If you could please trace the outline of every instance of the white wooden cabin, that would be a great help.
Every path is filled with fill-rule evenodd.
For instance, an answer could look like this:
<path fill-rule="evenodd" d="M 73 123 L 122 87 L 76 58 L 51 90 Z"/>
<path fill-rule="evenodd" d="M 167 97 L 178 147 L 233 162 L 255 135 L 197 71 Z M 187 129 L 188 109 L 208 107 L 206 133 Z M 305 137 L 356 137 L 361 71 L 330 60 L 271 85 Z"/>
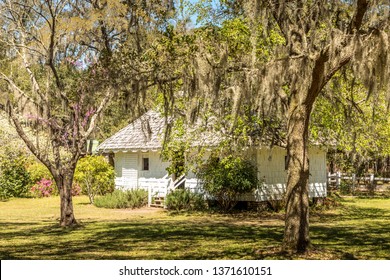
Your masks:
<path fill-rule="evenodd" d="M 98 146 L 98 151 L 103 154 L 114 153 L 114 163 L 116 174 L 116 187 L 125 189 L 142 188 L 148 190 L 150 195 L 165 197 L 168 191 L 173 189 L 174 185 L 166 170 L 170 163 L 161 160 L 160 153 L 162 146 L 162 135 L 164 131 L 165 121 L 161 115 L 153 111 L 149 111 Z M 265 147 L 258 147 L 245 151 L 257 166 L 259 179 L 265 184 L 252 194 L 243 195 L 240 199 L 244 201 L 261 201 L 282 199 L 286 189 L 287 174 L 286 165 L 287 156 L 286 150 L 280 147 L 269 148 Z M 310 147 L 309 152 L 310 166 L 309 197 L 326 197 L 326 152 L 318 147 Z M 203 193 L 202 184 L 196 177 L 195 173 L 189 172 L 184 179 L 185 187 L 194 192 Z"/>

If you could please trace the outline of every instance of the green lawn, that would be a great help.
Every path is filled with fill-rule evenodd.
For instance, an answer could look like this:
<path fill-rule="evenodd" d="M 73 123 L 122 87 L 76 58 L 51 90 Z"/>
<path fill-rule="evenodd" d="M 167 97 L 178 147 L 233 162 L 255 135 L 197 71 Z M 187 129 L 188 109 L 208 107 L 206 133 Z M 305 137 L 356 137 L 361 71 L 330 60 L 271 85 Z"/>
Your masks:
<path fill-rule="evenodd" d="M 75 197 L 75 215 L 82 226 L 71 229 L 58 228 L 59 206 L 59 197 L 38 199 L 15 199 L 5 202 L 0 202 L 0 259 L 7 259 L 289 259 L 293 258 L 314 259 L 390 259 L 390 199 L 345 199 L 342 206 L 337 209 L 313 213 L 311 217 L 311 233 L 313 249 L 308 255 L 299 256 L 282 254 L 279 249 L 283 233 L 283 215 L 267 213 L 263 214 L 246 213 L 227 215 L 202 213 L 188 214 L 174 214 L 158 209 L 120 210 L 102 209 L 89 205 L 86 197 Z"/>

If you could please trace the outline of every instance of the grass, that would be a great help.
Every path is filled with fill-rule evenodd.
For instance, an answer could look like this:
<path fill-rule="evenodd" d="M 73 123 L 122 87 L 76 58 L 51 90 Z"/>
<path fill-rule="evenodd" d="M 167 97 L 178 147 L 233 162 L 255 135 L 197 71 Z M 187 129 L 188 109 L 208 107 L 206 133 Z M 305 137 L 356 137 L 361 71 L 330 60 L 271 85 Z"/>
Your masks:
<path fill-rule="evenodd" d="M 74 198 L 75 214 L 80 223 L 79 227 L 68 229 L 58 228 L 59 206 L 59 197 L 38 199 L 15 199 L 5 202 L 0 202 L 0 259 L 7 259 L 298 259 L 390 259 L 390 199 L 368 199 L 346 198 L 340 208 L 311 214 L 311 236 L 314 249 L 308 255 L 289 255 L 281 252 L 279 248 L 283 237 L 283 214 L 242 213 L 231 215 L 200 213 L 186 213 L 174 214 L 160 209 L 146 208 L 135 210 L 102 209 L 89 204 L 87 196 Z"/>

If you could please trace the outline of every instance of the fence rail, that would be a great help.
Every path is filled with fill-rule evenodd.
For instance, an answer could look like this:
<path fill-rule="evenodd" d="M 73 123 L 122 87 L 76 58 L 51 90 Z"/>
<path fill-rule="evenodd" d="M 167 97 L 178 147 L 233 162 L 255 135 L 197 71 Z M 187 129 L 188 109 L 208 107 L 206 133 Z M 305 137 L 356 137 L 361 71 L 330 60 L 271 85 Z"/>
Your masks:
<path fill-rule="evenodd" d="M 165 177 L 161 178 L 140 178 L 137 180 L 133 180 L 123 177 L 117 177 L 115 181 L 116 188 L 121 188 L 129 190 L 136 189 L 142 189 L 148 192 L 148 206 L 150 206 L 152 202 L 152 197 L 165 197 L 168 193 L 184 183 L 185 188 L 195 193 L 203 193 L 202 184 L 199 180 L 195 179 L 186 179 L 185 177 L 181 177 L 174 181 L 166 175 Z"/>
<path fill-rule="evenodd" d="M 377 177 L 376 178 L 374 174 L 370 174 L 365 176 L 358 177 L 356 174 L 352 174 L 337 172 L 332 174 L 328 172 L 327 179 L 328 183 L 328 187 L 333 186 L 337 187 L 335 188 L 340 188 L 342 180 L 346 180 L 350 182 L 351 183 L 352 191 L 353 191 L 358 187 L 361 185 L 367 186 L 372 188 L 376 186 L 378 182 L 383 182 L 381 183 L 390 182 L 390 178 L 381 177 Z"/>

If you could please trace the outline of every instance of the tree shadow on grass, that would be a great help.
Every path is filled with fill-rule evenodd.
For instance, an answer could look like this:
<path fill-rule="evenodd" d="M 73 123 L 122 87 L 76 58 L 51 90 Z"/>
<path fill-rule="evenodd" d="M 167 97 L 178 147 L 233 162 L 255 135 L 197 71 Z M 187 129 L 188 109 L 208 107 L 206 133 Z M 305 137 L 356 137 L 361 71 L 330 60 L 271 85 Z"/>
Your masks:
<path fill-rule="evenodd" d="M 116 223 L 89 222 L 84 227 L 69 231 L 60 230 L 53 225 L 41 226 L 28 233 L 18 232 L 13 234 L 19 238 L 29 238 L 41 234 L 46 235 L 46 242 L 42 242 L 39 238 L 25 246 L 15 244 L 10 246 L 2 246 L 0 250 L 0 258 L 5 259 L 243 259 L 256 259 L 255 249 L 259 242 L 275 244 L 280 243 L 282 236 L 282 229 L 278 227 L 241 226 L 219 223 L 204 223 L 169 221 L 137 222 L 121 222 Z"/>
<path fill-rule="evenodd" d="M 382 219 L 386 217 L 390 218 L 390 211 L 384 209 L 369 207 L 363 207 L 349 206 L 342 210 L 342 212 L 340 218 L 346 220 L 346 219 L 350 220 L 354 220 L 369 219 L 369 220 Z"/>
<path fill-rule="evenodd" d="M 142 258 L 149 259 L 218 259 L 225 258 L 229 259 L 242 258 L 255 258 L 254 251 L 255 246 L 259 241 L 273 243 L 279 243 L 282 237 L 281 228 L 275 227 L 241 226 L 223 223 L 216 223 L 210 222 L 206 223 L 180 222 L 153 222 L 155 223 L 117 224 L 111 224 L 108 226 L 109 230 L 105 230 L 99 232 L 94 236 L 95 240 L 102 242 L 106 249 L 111 251 L 114 256 L 118 243 L 122 244 L 127 250 L 138 250 L 137 257 L 143 254 Z"/>
<path fill-rule="evenodd" d="M 318 217 L 321 222 L 332 222 L 336 220 L 339 221 L 347 221 L 360 220 L 364 219 L 372 221 L 377 220 L 390 219 L 390 211 L 383 209 L 371 207 L 359 207 L 352 205 L 343 206 L 338 209 L 338 213 L 315 213 L 312 217 Z"/>
<path fill-rule="evenodd" d="M 19 222 L 0 223 L 0 259 L 7 259 L 294 259 L 298 258 L 309 259 L 389 259 L 390 211 L 376 208 L 359 207 L 348 205 L 332 215 L 325 213 L 319 221 L 312 223 L 311 234 L 315 250 L 310 252 L 311 255 L 303 256 L 289 255 L 279 249 L 283 236 L 283 227 L 279 217 L 272 217 L 275 223 L 265 223 L 261 220 L 242 216 L 179 217 L 155 219 L 104 221 L 92 221 L 82 222 L 80 227 L 72 228 L 61 228 L 52 220 L 43 220 L 36 224 Z"/>
<path fill-rule="evenodd" d="M 332 249 L 339 253 L 346 259 L 390 259 L 390 230 L 390 211 L 382 208 L 368 207 L 360 207 L 353 205 L 348 205 L 338 209 L 338 214 L 325 214 L 320 217 L 320 222 L 311 227 L 312 239 L 315 243 L 322 247 Z M 330 223 L 330 225 L 320 225 L 323 223 Z"/>
<path fill-rule="evenodd" d="M 333 259 L 346 260 L 369 259 L 390 259 L 390 223 L 383 221 L 381 222 L 374 222 L 363 227 L 351 226 L 323 226 L 315 225 L 310 227 L 311 236 L 311 240 L 314 245 L 306 254 L 302 255 L 289 253 L 282 250 L 280 246 L 274 246 L 264 247 L 256 251 L 260 259 Z"/>
<path fill-rule="evenodd" d="M 335 227 L 315 226 L 311 227 L 312 237 L 313 243 L 320 247 L 327 248 L 336 252 L 342 252 L 345 259 L 390 259 L 390 234 L 389 236 L 390 226 L 388 223 L 377 223 L 372 225 L 368 225 L 364 227 L 358 228 L 354 226 L 339 226 Z"/>
<path fill-rule="evenodd" d="M 32 237 L 37 235 L 56 236 L 60 236 L 69 233 L 78 229 L 83 228 L 82 224 L 72 227 L 60 227 L 58 223 L 54 223 L 51 219 L 47 224 L 43 226 L 41 225 L 37 226 L 37 224 L 33 223 L 16 223 L 14 222 L 0 223 L 0 227 L 3 229 L 0 233 L 0 239 L 4 240 L 6 239 L 21 238 L 25 238 Z M 18 230 L 11 230 L 16 229 Z"/>

